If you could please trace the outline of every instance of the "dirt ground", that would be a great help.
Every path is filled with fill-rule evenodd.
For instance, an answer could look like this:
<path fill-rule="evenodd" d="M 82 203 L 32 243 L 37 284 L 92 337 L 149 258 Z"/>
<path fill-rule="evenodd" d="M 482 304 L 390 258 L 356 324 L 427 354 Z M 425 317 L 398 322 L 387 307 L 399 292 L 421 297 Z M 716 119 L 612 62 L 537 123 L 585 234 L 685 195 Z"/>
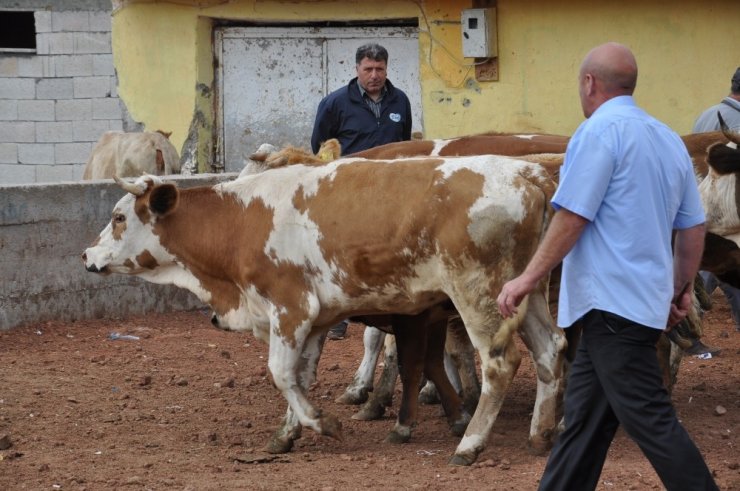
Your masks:
<path fill-rule="evenodd" d="M 438 406 L 424 406 L 411 443 L 396 446 L 383 441 L 395 418 L 397 404 L 380 421 L 362 422 L 349 419 L 357 407 L 339 405 L 333 401 L 345 389 L 362 355 L 362 329 L 354 325 L 344 341 L 328 341 L 319 368 L 319 381 L 311 391 L 312 400 L 324 410 L 338 415 L 344 426 L 344 441 L 336 441 L 305 430 L 292 452 L 274 457 L 260 451 L 283 416 L 287 405 L 266 374 L 267 346 L 247 334 L 222 332 L 212 327 L 202 311 L 113 320 L 37 324 L 0 333 L 0 489 L 68 490 L 137 489 L 219 490 L 304 489 L 331 490 L 362 489 L 535 490 L 547 458 L 527 454 L 526 439 L 535 393 L 535 381 L 530 360 L 526 356 L 507 397 L 487 447 L 473 467 L 461 468 L 446 464 L 459 440 L 449 434 Z M 703 453 L 721 489 L 740 489 L 740 369 L 740 333 L 734 331 L 725 302 L 715 293 L 715 308 L 705 317 L 705 343 L 723 348 L 720 356 L 707 360 L 684 357 L 673 396 L 678 414 Z M 632 441 L 620 432 L 612 445 L 598 488 L 609 490 L 663 489 L 659 479 Z M 140 339 L 109 339 L 112 332 L 136 336 Z"/>

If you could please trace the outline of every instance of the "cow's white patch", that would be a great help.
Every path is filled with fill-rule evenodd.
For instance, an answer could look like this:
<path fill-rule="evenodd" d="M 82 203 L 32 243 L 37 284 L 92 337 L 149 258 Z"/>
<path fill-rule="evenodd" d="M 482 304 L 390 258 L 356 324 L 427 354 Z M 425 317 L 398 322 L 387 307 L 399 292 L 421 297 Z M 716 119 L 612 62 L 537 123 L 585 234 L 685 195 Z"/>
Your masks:
<path fill-rule="evenodd" d="M 699 183 L 699 189 L 706 216 L 706 223 L 707 231 L 724 236 L 740 232 L 740 218 L 738 214 L 736 199 L 737 178 L 736 174 L 720 175 L 710 170 L 709 174 Z"/>
<path fill-rule="evenodd" d="M 433 140 L 434 145 L 432 150 L 429 156 L 438 156 L 443 148 L 449 144 L 460 139 L 456 138 L 454 139 L 437 139 Z"/>
<path fill-rule="evenodd" d="M 477 245 L 484 246 L 493 238 L 489 236 L 491 231 L 501 232 L 497 227 L 491 227 L 489 222 L 508 222 L 512 221 L 519 222 L 527 215 L 527 206 L 522 195 L 512 184 L 514 180 L 522 175 L 522 171 L 526 168 L 533 173 L 545 174 L 541 167 L 523 161 L 500 156 L 484 155 L 486 156 L 462 157 L 446 159 L 439 169 L 443 171 L 446 178 L 462 168 L 476 171 L 485 177 L 483 192 L 480 197 L 469 210 L 471 221 L 468 232 Z"/>

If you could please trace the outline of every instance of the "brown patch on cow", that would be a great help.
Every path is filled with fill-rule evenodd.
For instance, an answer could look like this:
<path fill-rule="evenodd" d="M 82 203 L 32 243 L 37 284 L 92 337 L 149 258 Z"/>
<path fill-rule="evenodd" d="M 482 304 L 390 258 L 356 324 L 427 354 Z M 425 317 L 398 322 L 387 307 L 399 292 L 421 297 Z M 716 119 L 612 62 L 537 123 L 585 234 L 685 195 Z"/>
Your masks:
<path fill-rule="evenodd" d="M 385 286 L 396 284 L 409 277 L 416 265 L 439 253 L 450 258 L 480 255 L 467 230 L 469 223 L 468 210 L 481 195 L 484 177 L 465 168 L 444 179 L 442 172 L 436 169 L 442 159 L 423 160 L 397 161 L 392 164 L 370 161 L 358 161 L 349 166 L 338 166 L 334 179 L 327 178 L 322 181 L 316 194 L 306 198 L 301 190 L 294 196 L 293 203 L 297 209 L 308 212 L 311 219 L 318 225 L 322 238 L 319 244 L 328 263 L 336 263 L 347 275 L 341 280 L 343 289 L 350 295 L 357 295 L 365 291 L 367 287 L 353 283 L 360 279 L 364 285 L 379 289 Z M 378 200 L 377 189 L 383 189 L 383 200 Z"/>
<path fill-rule="evenodd" d="M 308 305 L 304 294 L 308 289 L 304 266 L 286 263 L 276 264 L 265 250 L 267 241 L 274 228 L 274 211 L 260 199 L 254 198 L 245 205 L 231 193 L 217 194 L 210 186 L 179 190 L 179 205 L 174 211 L 157 220 L 154 225 L 154 233 L 160 237 L 161 244 L 182 263 L 186 265 L 189 270 L 212 295 L 211 306 L 218 314 L 222 315 L 239 307 L 242 299 L 242 285 L 252 285 L 262 295 L 273 302 L 280 313 L 280 326 L 286 339 L 295 342 L 295 329 L 308 318 Z M 212 212 L 218 208 L 218 215 Z"/>
<path fill-rule="evenodd" d="M 131 259 L 127 258 L 127 259 L 123 261 L 123 266 L 128 269 L 130 270 L 134 270 L 136 269 L 136 265 Z"/>
<path fill-rule="evenodd" d="M 156 269 L 159 265 L 153 255 L 147 250 L 145 250 L 140 254 L 136 257 L 136 261 L 139 265 L 139 266 L 143 268 L 152 270 Z"/>
<path fill-rule="evenodd" d="M 126 218 L 124 214 L 118 209 L 114 209 L 111 219 L 111 233 L 114 240 L 121 240 L 123 235 L 127 228 Z M 98 237 L 93 245 L 94 247 L 100 241 L 100 237 Z"/>
<path fill-rule="evenodd" d="M 701 177 L 705 177 L 708 172 L 707 152 L 710 146 L 716 143 L 720 143 L 725 144 L 729 141 L 721 131 L 715 131 L 711 132 L 682 135 L 681 138 L 689 154 L 697 174 Z"/>
<path fill-rule="evenodd" d="M 569 137 L 563 137 L 548 140 L 523 138 L 507 135 L 480 135 L 463 137 L 452 140 L 439 150 L 439 156 L 459 156 L 493 154 L 497 155 L 514 156 L 542 153 L 565 153 Z"/>
<path fill-rule="evenodd" d="M 430 155 L 434 147 L 434 142 L 430 140 L 419 140 L 421 141 L 411 140 L 413 141 L 396 142 L 383 145 L 348 155 L 345 157 L 375 159 L 379 160 L 386 159 L 393 159 L 407 157 Z"/>

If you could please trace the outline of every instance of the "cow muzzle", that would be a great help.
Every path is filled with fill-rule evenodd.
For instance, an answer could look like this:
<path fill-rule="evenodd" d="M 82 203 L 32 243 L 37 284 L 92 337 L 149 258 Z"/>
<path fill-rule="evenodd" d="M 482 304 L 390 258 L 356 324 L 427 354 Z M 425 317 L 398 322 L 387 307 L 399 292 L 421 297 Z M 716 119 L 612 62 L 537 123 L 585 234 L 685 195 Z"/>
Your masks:
<path fill-rule="evenodd" d="M 215 311 L 212 311 L 211 316 L 211 321 L 212 325 L 221 330 L 228 331 L 232 331 L 235 330 L 231 328 L 226 321 L 219 316 Z"/>
<path fill-rule="evenodd" d="M 110 272 L 106 266 L 99 268 L 94 262 L 89 264 L 88 263 L 88 259 L 87 252 L 84 252 L 81 257 L 86 270 L 90 272 L 102 274 L 109 274 Z"/>

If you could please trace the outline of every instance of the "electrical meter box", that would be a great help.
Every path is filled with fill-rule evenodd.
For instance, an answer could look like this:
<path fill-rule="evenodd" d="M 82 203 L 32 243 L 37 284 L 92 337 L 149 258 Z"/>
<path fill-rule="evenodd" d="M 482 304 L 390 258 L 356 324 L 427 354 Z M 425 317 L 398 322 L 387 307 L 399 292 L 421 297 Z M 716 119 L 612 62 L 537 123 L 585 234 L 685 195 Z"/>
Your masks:
<path fill-rule="evenodd" d="M 462 49 L 464 57 L 487 58 L 497 56 L 496 8 L 481 8 L 479 9 L 466 9 L 462 10 L 461 20 L 462 28 Z"/>

